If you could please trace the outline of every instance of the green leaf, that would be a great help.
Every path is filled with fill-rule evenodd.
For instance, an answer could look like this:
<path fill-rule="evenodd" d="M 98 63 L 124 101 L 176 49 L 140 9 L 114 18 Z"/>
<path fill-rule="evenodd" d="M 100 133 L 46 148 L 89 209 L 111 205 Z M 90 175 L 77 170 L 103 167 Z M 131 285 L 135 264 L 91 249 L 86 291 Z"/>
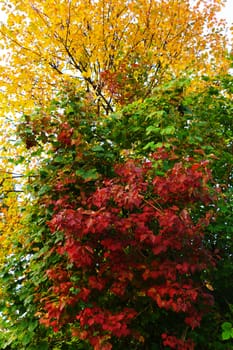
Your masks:
<path fill-rule="evenodd" d="M 152 126 L 150 126 L 146 128 L 146 135 L 148 135 L 152 133 L 159 133 L 160 130 L 162 130 L 158 127 Z"/>
<path fill-rule="evenodd" d="M 34 331 L 34 330 L 38 325 L 38 321 L 37 320 L 35 321 L 30 323 L 28 329 L 30 332 Z"/>
<path fill-rule="evenodd" d="M 54 158 L 54 162 L 59 163 L 65 163 L 65 160 L 63 156 L 57 156 Z"/>
<path fill-rule="evenodd" d="M 233 338 L 233 328 L 231 323 L 229 322 L 225 322 L 221 325 L 222 331 L 223 329 L 222 336 L 222 340 L 228 340 L 232 338 Z"/>
<path fill-rule="evenodd" d="M 88 180 L 96 180 L 98 177 L 99 176 L 97 171 L 94 167 L 93 169 L 86 170 L 84 169 L 80 169 L 76 171 L 76 175 L 81 177 L 82 178 L 87 181 Z"/>
<path fill-rule="evenodd" d="M 167 126 L 167 127 L 161 130 L 161 135 L 172 135 L 174 134 L 176 129 L 175 128 L 174 126 Z"/>
<path fill-rule="evenodd" d="M 231 337 L 231 332 L 229 331 L 225 331 L 223 332 L 222 333 L 222 340 L 229 340 Z"/>
<path fill-rule="evenodd" d="M 156 143 L 155 148 L 161 148 L 165 145 L 161 142 L 157 142 L 159 143 Z"/>
<path fill-rule="evenodd" d="M 24 305 L 26 305 L 30 304 L 33 300 L 34 299 L 33 295 L 30 295 L 24 299 Z"/>
<path fill-rule="evenodd" d="M 224 322 L 221 326 L 221 328 L 225 331 L 227 331 L 232 329 L 232 324 L 229 322 Z"/>
<path fill-rule="evenodd" d="M 33 333 L 32 332 L 28 332 L 24 334 L 22 340 L 22 344 L 25 345 L 29 344 L 31 341 L 33 337 Z"/>
<path fill-rule="evenodd" d="M 49 185 L 45 185 L 41 187 L 38 193 L 39 196 L 41 196 L 50 191 L 50 189 L 51 189 Z"/>
<path fill-rule="evenodd" d="M 92 151 L 97 152 L 104 152 L 105 151 L 103 147 L 101 145 L 97 145 L 93 147 L 92 146 Z"/>
<path fill-rule="evenodd" d="M 143 150 L 152 149 L 153 151 L 156 147 L 155 143 L 152 141 L 148 143 L 143 147 Z"/>

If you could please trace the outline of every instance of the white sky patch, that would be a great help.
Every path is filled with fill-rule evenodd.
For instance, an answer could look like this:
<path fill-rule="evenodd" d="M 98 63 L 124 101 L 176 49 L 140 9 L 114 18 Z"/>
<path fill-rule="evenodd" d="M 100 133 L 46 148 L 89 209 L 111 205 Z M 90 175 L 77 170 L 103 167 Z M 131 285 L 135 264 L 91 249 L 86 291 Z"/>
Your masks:
<path fill-rule="evenodd" d="M 226 3 L 224 7 L 221 12 L 220 12 L 218 17 L 219 17 L 226 20 L 226 34 L 229 39 L 230 43 L 229 48 L 230 52 L 232 50 L 232 46 L 233 42 L 232 43 L 233 35 L 233 0 L 226 0 Z"/>
<path fill-rule="evenodd" d="M 227 0 L 226 4 L 222 11 L 221 12 L 221 18 L 222 16 L 225 20 L 226 19 L 228 26 L 232 26 L 233 22 L 233 0 Z"/>

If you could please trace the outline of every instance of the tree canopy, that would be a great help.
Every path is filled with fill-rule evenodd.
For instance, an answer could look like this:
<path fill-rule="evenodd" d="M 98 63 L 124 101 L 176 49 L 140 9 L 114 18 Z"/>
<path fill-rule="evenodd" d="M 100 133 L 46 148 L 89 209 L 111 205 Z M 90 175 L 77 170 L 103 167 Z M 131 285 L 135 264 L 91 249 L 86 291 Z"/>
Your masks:
<path fill-rule="evenodd" d="M 0 242 L 1 246 L 0 305 L 0 349 L 45 350 L 77 349 L 112 350 L 123 349 L 230 350 L 233 336 L 232 261 L 232 169 L 233 159 L 232 110 L 233 77 L 230 73 L 232 58 L 227 51 L 227 39 L 224 34 L 224 22 L 218 19 L 217 14 L 223 4 L 221 0 L 191 2 L 186 0 L 130 1 L 107 0 L 99 1 L 12 1 L 2 1 L 1 7 L 8 17 L 0 29 L 0 40 L 6 56 L 1 65 L 0 91 L 1 95 L 1 193 Z"/>
<path fill-rule="evenodd" d="M 18 111 L 27 111 L 33 109 L 35 105 L 42 105 L 49 100 L 53 91 L 57 91 L 66 81 L 74 80 L 79 87 L 90 91 L 94 98 L 107 112 L 112 111 L 114 103 L 126 103 L 149 95 L 154 87 L 167 80 L 189 75 L 195 77 L 226 71 L 227 67 L 225 57 L 227 40 L 224 34 L 224 22 L 217 18 L 217 14 L 221 7 L 221 1 L 217 0 L 210 2 L 206 0 L 198 1 L 193 4 L 188 0 L 171 0 L 109 1 L 49 1 L 17 1 L 3 2 L 2 9 L 7 13 L 7 22 L 1 26 L 1 39 L 2 47 L 7 53 L 1 72 L 2 99 L 8 98 L 8 103 L 4 102 L 4 109 L 14 108 Z"/>

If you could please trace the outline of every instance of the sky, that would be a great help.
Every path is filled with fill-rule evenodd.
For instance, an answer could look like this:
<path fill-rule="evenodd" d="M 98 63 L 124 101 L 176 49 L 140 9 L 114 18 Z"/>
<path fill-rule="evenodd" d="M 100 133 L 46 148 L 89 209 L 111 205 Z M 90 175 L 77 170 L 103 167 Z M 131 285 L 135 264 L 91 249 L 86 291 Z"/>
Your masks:
<path fill-rule="evenodd" d="M 230 42 L 232 43 L 232 36 L 233 30 L 229 31 L 231 30 L 229 28 L 233 27 L 233 0 L 227 0 L 225 7 L 223 9 L 220 14 L 220 17 L 225 19 L 227 23 L 227 30 L 226 32 L 229 38 L 230 38 Z M 231 45 L 230 43 L 229 49 L 232 50 Z"/>
<path fill-rule="evenodd" d="M 221 14 L 221 16 L 227 20 L 229 26 L 230 25 L 233 23 L 233 0 L 227 0 L 227 1 L 226 5 Z"/>
<path fill-rule="evenodd" d="M 225 19 L 227 23 L 227 27 L 226 32 L 229 38 L 230 38 L 230 42 L 232 42 L 232 33 L 233 31 L 229 29 L 229 28 L 233 27 L 233 0 L 227 0 L 226 3 L 225 7 L 224 7 L 219 15 L 220 18 L 224 18 Z M 229 49 L 231 50 L 231 45 L 230 43 Z"/>

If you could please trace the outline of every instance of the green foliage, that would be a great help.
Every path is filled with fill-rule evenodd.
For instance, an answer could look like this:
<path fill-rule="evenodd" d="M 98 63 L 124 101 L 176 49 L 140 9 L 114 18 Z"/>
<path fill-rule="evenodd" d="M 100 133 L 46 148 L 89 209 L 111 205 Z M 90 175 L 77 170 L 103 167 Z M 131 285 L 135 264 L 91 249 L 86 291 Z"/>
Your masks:
<path fill-rule="evenodd" d="M 228 340 L 232 338 L 233 338 L 233 327 L 231 323 L 229 322 L 225 322 L 221 325 L 222 331 L 222 339 L 224 340 Z"/>

